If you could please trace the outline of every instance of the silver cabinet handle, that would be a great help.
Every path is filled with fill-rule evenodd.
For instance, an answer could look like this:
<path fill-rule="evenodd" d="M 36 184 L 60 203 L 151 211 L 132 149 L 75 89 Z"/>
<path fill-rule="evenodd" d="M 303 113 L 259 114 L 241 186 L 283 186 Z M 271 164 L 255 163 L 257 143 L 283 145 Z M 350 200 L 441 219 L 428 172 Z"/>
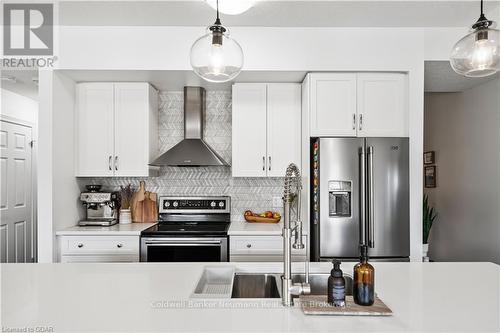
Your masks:
<path fill-rule="evenodd" d="M 77 248 L 82 248 L 84 245 L 81 243 L 80 242 L 77 246 L 79 247 Z"/>
<path fill-rule="evenodd" d="M 117 245 L 118 248 L 122 248 L 123 244 L 119 243 Z"/>
<path fill-rule="evenodd" d="M 115 162 L 114 160 L 115 170 L 118 171 L 118 156 L 115 156 Z"/>
<path fill-rule="evenodd" d="M 363 126 L 363 114 L 360 114 L 359 117 L 359 130 L 362 130 Z"/>
<path fill-rule="evenodd" d="M 246 246 L 247 248 L 251 248 L 252 245 L 251 244 L 247 244 Z"/>
<path fill-rule="evenodd" d="M 368 241 L 368 245 L 371 249 L 375 247 L 374 238 L 374 182 L 373 159 L 374 148 L 371 145 L 368 149 L 368 187 L 369 185 L 368 194 L 368 222 L 369 228 Z"/>
<path fill-rule="evenodd" d="M 263 156 L 262 159 L 262 170 L 265 171 L 265 156 Z"/>
<path fill-rule="evenodd" d="M 268 170 L 271 171 L 271 156 L 268 157 L 269 165 Z"/>
<path fill-rule="evenodd" d="M 366 244 L 366 227 L 367 229 L 366 220 L 366 159 L 365 148 L 363 145 L 359 150 L 359 156 L 360 188 L 360 230 L 360 244 Z"/>
<path fill-rule="evenodd" d="M 112 156 L 110 155 L 108 159 L 108 167 L 111 172 L 112 169 L 112 164 L 111 166 L 112 160 Z"/>
<path fill-rule="evenodd" d="M 354 112 L 353 116 L 352 129 L 355 130 L 356 128 L 356 115 Z"/>

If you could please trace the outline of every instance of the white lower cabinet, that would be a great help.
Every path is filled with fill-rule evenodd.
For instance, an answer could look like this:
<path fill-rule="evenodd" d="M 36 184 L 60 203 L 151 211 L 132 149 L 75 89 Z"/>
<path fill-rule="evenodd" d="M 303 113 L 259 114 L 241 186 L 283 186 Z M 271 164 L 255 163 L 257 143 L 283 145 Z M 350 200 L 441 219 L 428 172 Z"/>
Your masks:
<path fill-rule="evenodd" d="M 83 262 L 139 262 L 140 243 L 139 236 L 58 236 L 59 248 L 60 262 L 64 263 Z"/>
<path fill-rule="evenodd" d="M 240 262 L 244 261 L 248 262 L 271 261 L 283 261 L 283 238 L 280 236 L 230 236 L 230 262 Z M 295 261 L 303 261 L 306 257 L 306 249 L 297 250 L 292 248 L 292 259 Z M 302 238 L 305 245 L 307 243 L 306 235 Z"/>

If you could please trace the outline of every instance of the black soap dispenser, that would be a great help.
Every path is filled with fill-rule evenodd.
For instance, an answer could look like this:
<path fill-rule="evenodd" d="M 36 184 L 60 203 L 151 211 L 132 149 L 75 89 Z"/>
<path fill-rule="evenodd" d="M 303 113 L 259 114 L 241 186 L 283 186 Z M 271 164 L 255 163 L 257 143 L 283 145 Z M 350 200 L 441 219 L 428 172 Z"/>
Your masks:
<path fill-rule="evenodd" d="M 328 294 L 327 298 L 330 305 L 337 306 L 345 306 L 345 280 L 343 276 L 343 273 L 340 267 L 341 262 L 338 260 L 332 260 L 334 267 L 331 271 L 331 275 L 328 279 Z"/>

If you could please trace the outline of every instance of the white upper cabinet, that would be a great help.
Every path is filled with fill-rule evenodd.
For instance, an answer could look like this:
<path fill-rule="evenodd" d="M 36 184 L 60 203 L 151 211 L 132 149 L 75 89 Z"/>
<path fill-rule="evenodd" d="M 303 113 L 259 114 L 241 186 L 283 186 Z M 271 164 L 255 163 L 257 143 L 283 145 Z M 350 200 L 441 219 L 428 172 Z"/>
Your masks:
<path fill-rule="evenodd" d="M 82 83 L 77 85 L 76 148 L 76 176 L 84 177 L 103 176 L 150 176 L 150 168 L 148 164 L 155 158 L 158 151 L 158 122 L 157 91 L 147 83 Z"/>
<path fill-rule="evenodd" d="M 345 136 L 356 137 L 408 137 L 408 111 L 407 76 L 402 73 L 313 73 L 308 75 L 304 83 L 305 87 L 304 91 L 308 94 L 304 112 L 309 115 L 309 132 L 311 137 Z"/>
<path fill-rule="evenodd" d="M 346 73 L 315 73 L 310 75 L 310 104 L 311 102 L 310 126 L 311 136 L 356 136 L 356 74 Z"/>
<path fill-rule="evenodd" d="M 290 83 L 267 84 L 267 164 L 267 175 L 274 177 L 283 177 L 287 167 L 292 162 L 300 167 L 301 154 L 301 89 L 300 84 Z"/>
<path fill-rule="evenodd" d="M 239 83 L 233 85 L 232 106 L 232 173 L 233 177 L 266 177 L 283 176 L 289 163 L 300 165 L 300 140 L 301 90 L 299 84 L 287 83 Z"/>
<path fill-rule="evenodd" d="M 113 176 L 114 142 L 114 89 L 112 83 L 83 83 L 77 85 L 76 104 L 76 147 L 75 151 L 76 161 L 76 176 Z"/>
<path fill-rule="evenodd" d="M 157 121 L 158 113 L 156 92 L 149 84 L 137 83 L 121 83 L 115 85 L 115 157 L 114 162 L 115 176 L 141 176 L 148 175 L 149 168 L 148 163 L 154 159 L 158 153 L 158 140 Z"/>
<path fill-rule="evenodd" d="M 358 127 L 358 136 L 369 137 L 406 137 L 409 135 L 408 130 L 408 115 L 406 74 L 396 73 L 359 73 L 357 79 L 357 93 Z"/>
<path fill-rule="evenodd" d="M 255 83 L 234 84 L 232 88 L 232 174 L 236 177 L 262 177 L 266 176 L 266 161 L 267 157 L 266 144 L 266 115 L 267 111 L 266 98 L 266 85 Z"/>

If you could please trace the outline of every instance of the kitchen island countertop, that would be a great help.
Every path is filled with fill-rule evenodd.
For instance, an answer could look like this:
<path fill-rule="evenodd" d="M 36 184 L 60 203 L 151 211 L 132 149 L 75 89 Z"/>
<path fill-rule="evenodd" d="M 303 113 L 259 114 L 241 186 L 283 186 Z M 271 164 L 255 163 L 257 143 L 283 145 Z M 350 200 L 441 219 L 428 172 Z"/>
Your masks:
<path fill-rule="evenodd" d="M 500 266 L 490 263 L 373 263 L 376 270 L 375 286 L 377 294 L 393 311 L 393 317 L 349 317 L 305 316 L 299 307 L 286 308 L 281 305 L 280 300 L 228 300 L 213 306 L 211 302 L 195 301 L 190 297 L 205 265 L 234 265 L 238 272 L 280 272 L 283 264 L 277 263 L 119 263 L 113 264 L 1 264 L 2 329 L 49 327 L 54 332 L 90 331 L 145 332 L 333 332 L 500 332 Z M 331 267 L 331 263 L 312 263 L 311 272 L 328 272 Z M 352 271 L 353 263 L 344 263 L 341 268 L 347 273 Z M 302 263 L 294 263 L 293 272 L 303 269 Z"/>

